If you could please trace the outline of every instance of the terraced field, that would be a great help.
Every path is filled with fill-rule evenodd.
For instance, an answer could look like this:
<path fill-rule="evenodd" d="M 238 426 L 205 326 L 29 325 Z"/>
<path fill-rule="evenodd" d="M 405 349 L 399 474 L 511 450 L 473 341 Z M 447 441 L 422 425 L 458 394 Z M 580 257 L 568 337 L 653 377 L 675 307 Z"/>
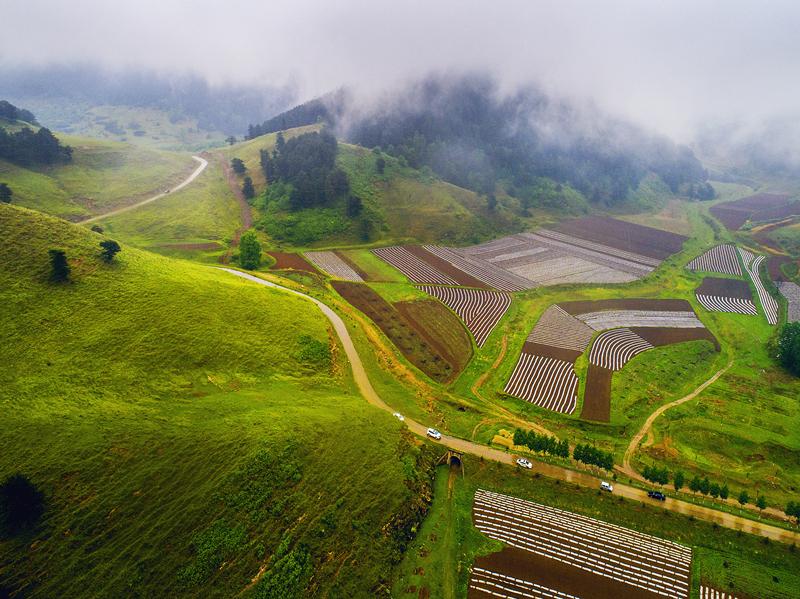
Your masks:
<path fill-rule="evenodd" d="M 680 235 L 610 218 L 591 217 L 565 222 L 555 230 L 541 229 L 533 233 L 524 233 L 465 248 L 442 247 L 433 245 L 417 246 L 397 246 L 375 250 L 376 254 L 403 272 L 414 282 L 457 285 L 513 292 L 537 287 L 563 284 L 614 283 L 628 283 L 646 276 L 666 258 L 680 250 L 686 238 Z"/>
<path fill-rule="evenodd" d="M 776 219 L 791 215 L 796 212 L 797 205 L 791 201 L 791 196 L 783 194 L 760 193 L 737 200 L 716 205 L 710 208 L 711 214 L 731 230 L 738 230 L 748 221 L 758 222 Z"/>
<path fill-rule="evenodd" d="M 363 282 L 362 277 L 346 262 L 337 254 L 332 251 L 310 251 L 305 253 L 304 256 L 319 269 L 326 272 L 336 278 L 353 282 Z"/>
<path fill-rule="evenodd" d="M 684 300 L 618 299 L 612 300 L 563 302 L 549 307 L 542 315 L 527 338 L 504 392 L 544 408 L 564 413 L 574 413 L 578 379 L 574 371 L 575 360 L 586 350 L 595 332 L 602 332 L 595 340 L 590 353 L 581 418 L 607 422 L 610 418 L 612 376 L 636 355 L 657 346 L 696 340 L 709 340 L 719 352 L 719 343 L 697 317 L 689 303 Z"/>
<path fill-rule="evenodd" d="M 505 313 L 511 303 L 511 297 L 506 293 L 457 287 L 419 286 L 417 287 L 441 301 L 458 315 L 472 334 L 478 347 L 483 346 L 491 332 Z"/>
<path fill-rule="evenodd" d="M 477 530 L 510 546 L 499 553 L 476 559 L 469 585 L 469 597 L 526 597 L 637 598 L 666 597 L 672 599 L 686 599 L 690 597 L 692 556 L 691 548 L 588 517 L 489 491 L 480 489 L 475 493 L 473 505 L 473 521 Z"/>
<path fill-rule="evenodd" d="M 753 301 L 750 287 L 746 282 L 741 280 L 706 277 L 696 291 L 696 298 L 703 307 L 710 311 L 736 313 L 750 315 L 757 315 L 757 309 Z"/>
<path fill-rule="evenodd" d="M 735 246 L 730 244 L 723 244 L 714 247 L 695 259 L 688 263 L 687 268 L 692 271 L 700 271 L 741 276 L 742 272 Z"/>

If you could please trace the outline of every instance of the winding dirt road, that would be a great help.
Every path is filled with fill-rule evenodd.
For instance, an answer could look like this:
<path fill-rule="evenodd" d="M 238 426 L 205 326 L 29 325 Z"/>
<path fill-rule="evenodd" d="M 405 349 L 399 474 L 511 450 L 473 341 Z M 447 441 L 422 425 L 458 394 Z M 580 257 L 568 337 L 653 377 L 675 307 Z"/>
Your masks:
<path fill-rule="evenodd" d="M 88 224 L 136 209 L 144 205 L 151 203 L 180 190 L 196 179 L 203 171 L 207 167 L 208 163 L 204 158 L 197 156 L 191 156 L 195 161 L 199 162 L 199 166 L 183 181 L 179 184 L 166 192 L 161 193 L 134 204 L 110 211 L 104 214 L 92 217 L 78 222 L 78 224 Z"/>
<path fill-rule="evenodd" d="M 229 268 L 217 267 L 231 274 L 261 285 L 297 295 L 315 303 L 331 323 L 341 342 L 350 363 L 355 381 L 363 397 L 371 404 L 388 412 L 395 411 L 382 400 L 372 386 L 345 324 L 338 314 L 322 302 L 301 292 L 284 287 L 249 274 Z M 660 505 L 665 509 L 678 513 L 693 516 L 697 519 L 789 544 L 800 543 L 800 533 L 761 523 L 725 512 L 669 497 Z M 454 450 L 509 465 L 514 465 L 515 455 L 453 436 L 443 435 L 439 444 Z M 531 472 L 590 488 L 599 488 L 600 479 L 593 475 L 534 460 Z M 614 494 L 633 500 L 653 503 L 644 490 L 618 483 L 614 483 Z M 428 427 L 409 418 L 405 418 L 404 424 L 417 435 L 426 437 Z M 717 379 L 713 377 L 705 385 L 709 385 Z M 714 376 L 722 375 L 722 370 Z M 701 386 L 696 393 L 705 388 Z"/>

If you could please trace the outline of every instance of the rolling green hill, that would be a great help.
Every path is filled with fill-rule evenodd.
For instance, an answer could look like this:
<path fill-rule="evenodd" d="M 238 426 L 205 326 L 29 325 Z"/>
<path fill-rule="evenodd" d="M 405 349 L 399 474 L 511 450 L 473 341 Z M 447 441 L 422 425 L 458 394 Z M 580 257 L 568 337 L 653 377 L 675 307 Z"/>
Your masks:
<path fill-rule="evenodd" d="M 61 142 L 73 147 L 73 159 L 71 163 L 31 168 L 25 168 L 0 160 L 0 182 L 6 182 L 14 191 L 14 203 L 71 220 L 77 220 L 102 213 L 114 208 L 141 200 L 172 186 L 186 178 L 197 167 L 190 155 L 143 148 L 128 144 L 59 135 Z"/>
<path fill-rule="evenodd" d="M 4 366 L 0 374 L 0 480 L 20 470 L 46 494 L 46 512 L 35 531 L 0 541 L 0 594 L 21 592 L 26 597 L 81 596 L 128 596 L 289 597 L 301 595 L 372 596 L 386 585 L 426 496 L 426 454 L 401 433 L 397 422 L 360 399 L 322 316 L 310 302 L 244 281 L 210 268 L 125 247 L 111 265 L 98 258 L 100 234 L 24 208 L 0 205 L 0 360 Z M 50 284 L 47 249 L 65 249 L 72 270 L 70 283 Z"/>

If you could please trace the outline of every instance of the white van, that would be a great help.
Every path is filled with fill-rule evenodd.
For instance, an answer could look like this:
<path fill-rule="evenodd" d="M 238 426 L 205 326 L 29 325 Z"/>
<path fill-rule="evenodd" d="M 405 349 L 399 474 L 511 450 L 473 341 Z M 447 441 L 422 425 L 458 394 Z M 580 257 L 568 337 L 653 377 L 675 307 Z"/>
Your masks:
<path fill-rule="evenodd" d="M 613 492 L 613 486 L 609 483 L 605 481 L 602 481 L 600 485 L 600 489 L 605 490 L 603 491 Z"/>

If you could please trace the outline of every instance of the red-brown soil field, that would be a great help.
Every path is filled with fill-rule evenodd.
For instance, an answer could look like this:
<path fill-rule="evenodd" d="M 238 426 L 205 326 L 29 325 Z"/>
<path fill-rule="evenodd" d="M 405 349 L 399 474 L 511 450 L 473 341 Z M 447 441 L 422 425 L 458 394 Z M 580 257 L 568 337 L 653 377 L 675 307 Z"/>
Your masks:
<path fill-rule="evenodd" d="M 746 281 L 739 279 L 731 279 L 712 277 L 705 277 L 696 291 L 697 294 L 722 297 L 734 298 L 752 300 L 752 294 L 750 286 Z"/>
<path fill-rule="evenodd" d="M 622 250 L 662 260 L 680 251 L 687 238 L 677 234 L 607 217 L 594 216 L 562 222 L 555 229 L 560 232 Z"/>
<path fill-rule="evenodd" d="M 332 286 L 341 296 L 371 319 L 410 362 L 433 379 L 442 382 L 451 380 L 457 373 L 455 368 L 416 329 L 400 312 L 366 284 L 342 281 L 331 281 Z M 460 330 L 465 331 L 454 315 L 448 313 Z M 467 337 L 467 343 L 471 350 L 471 344 Z"/>
<path fill-rule="evenodd" d="M 312 266 L 307 260 L 297 253 L 293 253 L 276 251 L 268 252 L 268 254 L 275 260 L 275 264 L 270 268 L 273 270 L 296 270 L 319 274 L 319 271 Z"/>
<path fill-rule="evenodd" d="M 581 412 L 581 418 L 601 422 L 610 422 L 612 370 L 590 363 L 587 372 L 587 377 L 584 394 L 583 406 Z"/>
<path fill-rule="evenodd" d="M 393 305 L 421 337 L 425 339 L 453 368 L 453 374 L 460 373 L 472 357 L 473 351 L 472 342 L 468 333 L 457 317 L 441 303 L 435 300 L 418 300 L 414 301 L 398 302 Z"/>
<path fill-rule="evenodd" d="M 485 283 L 457 268 L 447 261 L 419 246 L 408 245 L 410 246 L 403 246 L 407 251 L 451 278 L 456 281 L 458 285 L 483 289 L 491 289 L 491 287 Z"/>

